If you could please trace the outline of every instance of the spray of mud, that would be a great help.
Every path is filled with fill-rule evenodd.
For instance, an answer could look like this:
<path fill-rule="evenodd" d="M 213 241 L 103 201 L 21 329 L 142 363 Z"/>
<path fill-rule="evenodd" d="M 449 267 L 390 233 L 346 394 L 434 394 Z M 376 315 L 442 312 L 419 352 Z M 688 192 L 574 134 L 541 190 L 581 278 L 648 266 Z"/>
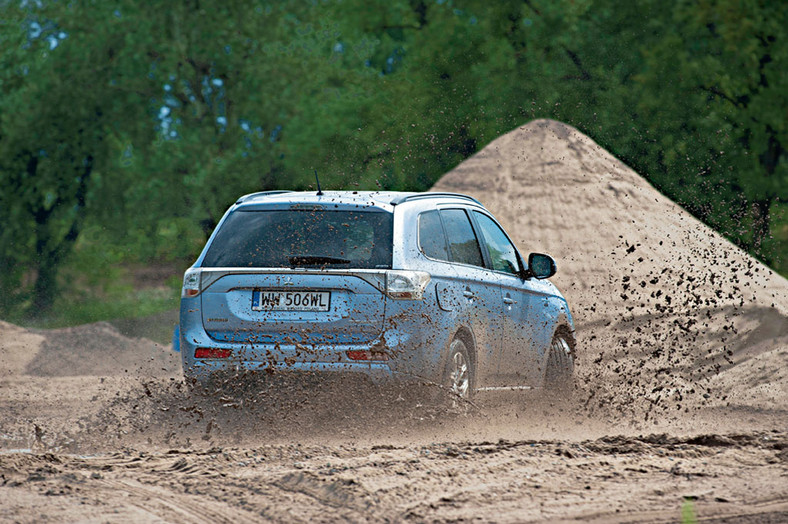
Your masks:
<path fill-rule="evenodd" d="M 173 521 L 251 521 L 245 507 L 259 520 L 471 520 L 490 507 L 501 520 L 602 519 L 677 521 L 682 501 L 690 501 L 711 515 L 726 515 L 740 522 L 788 520 L 788 453 L 788 282 L 731 245 L 660 195 L 640 177 L 574 129 L 556 122 L 536 121 L 503 136 L 441 179 L 435 190 L 465 192 L 479 198 L 502 221 L 522 252 L 550 252 L 560 263 L 555 280 L 568 299 L 577 323 L 578 356 L 575 385 L 561 396 L 548 391 L 479 399 L 457 411 L 417 391 L 382 391 L 347 383 L 294 382 L 266 377 L 197 393 L 184 384 L 176 354 L 148 340 L 124 337 L 106 323 L 51 331 L 31 331 L 0 322 L 0 497 L 16 506 L 3 515 L 22 521 L 31 504 L 59 512 L 52 495 L 75 496 L 74 509 L 97 494 L 113 503 L 96 513 L 67 512 L 62 520 L 142 520 L 151 513 Z"/>

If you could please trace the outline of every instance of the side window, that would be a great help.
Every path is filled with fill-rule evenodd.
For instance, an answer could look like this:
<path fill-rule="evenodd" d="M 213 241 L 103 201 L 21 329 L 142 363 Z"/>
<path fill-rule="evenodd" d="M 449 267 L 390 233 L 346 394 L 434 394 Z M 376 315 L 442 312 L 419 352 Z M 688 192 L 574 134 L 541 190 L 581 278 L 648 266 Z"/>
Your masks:
<path fill-rule="evenodd" d="M 421 251 L 428 257 L 440 260 L 449 260 L 447 248 L 446 237 L 437 211 L 428 211 L 419 215 L 418 226 L 418 240 Z"/>
<path fill-rule="evenodd" d="M 503 231 L 491 218 L 484 214 L 477 212 L 473 212 L 481 231 L 485 242 L 488 248 L 494 270 L 515 274 L 519 274 L 520 266 L 516 252 L 516 250 Z"/>
<path fill-rule="evenodd" d="M 483 267 L 484 265 L 478 241 L 473 230 L 469 219 L 464 210 L 458 209 L 450 209 L 440 211 L 446 230 L 446 234 L 449 242 L 450 254 L 450 261 Z"/>

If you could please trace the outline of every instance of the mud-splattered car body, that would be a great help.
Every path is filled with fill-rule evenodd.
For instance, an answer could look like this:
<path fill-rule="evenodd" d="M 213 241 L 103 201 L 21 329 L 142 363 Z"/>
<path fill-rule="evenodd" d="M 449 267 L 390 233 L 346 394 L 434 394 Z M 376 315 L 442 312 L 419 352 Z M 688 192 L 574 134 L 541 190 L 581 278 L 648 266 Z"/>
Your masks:
<path fill-rule="evenodd" d="M 547 278 L 556 271 L 551 257 L 532 253 L 526 263 L 493 217 L 478 201 L 463 195 L 434 193 L 328 192 L 263 192 L 241 197 L 225 214 L 194 265 L 185 272 L 177 337 L 186 380 L 199 383 L 226 372 L 289 372 L 321 376 L 342 374 L 362 377 L 375 384 L 411 382 L 442 385 L 463 397 L 478 391 L 540 387 L 548 380 L 570 376 L 574 357 L 573 321 L 565 299 Z"/>

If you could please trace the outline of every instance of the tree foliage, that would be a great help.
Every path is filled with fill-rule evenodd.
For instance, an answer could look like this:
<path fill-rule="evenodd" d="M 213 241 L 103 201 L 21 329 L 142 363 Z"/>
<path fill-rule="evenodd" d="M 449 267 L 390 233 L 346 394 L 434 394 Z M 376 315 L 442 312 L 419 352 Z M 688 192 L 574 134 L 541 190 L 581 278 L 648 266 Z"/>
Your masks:
<path fill-rule="evenodd" d="M 577 126 L 651 180 L 660 189 L 752 253 L 781 268 L 788 238 L 771 239 L 788 200 L 788 168 L 786 163 L 788 84 L 787 10 L 778 2 L 723 0 L 688 1 L 536 0 L 397 0 L 373 5 L 363 0 L 182 2 L 111 2 L 4 2 L 0 35 L 0 216 L 5 226 L 0 233 L 0 310 L 44 311 L 58 296 L 58 270 L 77 252 L 117 262 L 193 257 L 225 208 L 241 193 L 265 189 L 310 187 L 317 169 L 324 187 L 424 190 L 445 172 L 497 136 L 533 118 L 553 117 Z"/>

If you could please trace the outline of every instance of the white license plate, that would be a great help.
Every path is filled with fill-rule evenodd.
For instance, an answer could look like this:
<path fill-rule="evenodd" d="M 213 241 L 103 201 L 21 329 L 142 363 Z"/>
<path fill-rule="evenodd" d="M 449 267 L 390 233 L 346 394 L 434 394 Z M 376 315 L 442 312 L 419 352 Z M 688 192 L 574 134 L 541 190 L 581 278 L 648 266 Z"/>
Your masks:
<path fill-rule="evenodd" d="M 306 291 L 276 291 L 254 290 L 252 298 L 252 310 L 259 311 L 328 311 L 330 306 L 330 292 Z"/>

